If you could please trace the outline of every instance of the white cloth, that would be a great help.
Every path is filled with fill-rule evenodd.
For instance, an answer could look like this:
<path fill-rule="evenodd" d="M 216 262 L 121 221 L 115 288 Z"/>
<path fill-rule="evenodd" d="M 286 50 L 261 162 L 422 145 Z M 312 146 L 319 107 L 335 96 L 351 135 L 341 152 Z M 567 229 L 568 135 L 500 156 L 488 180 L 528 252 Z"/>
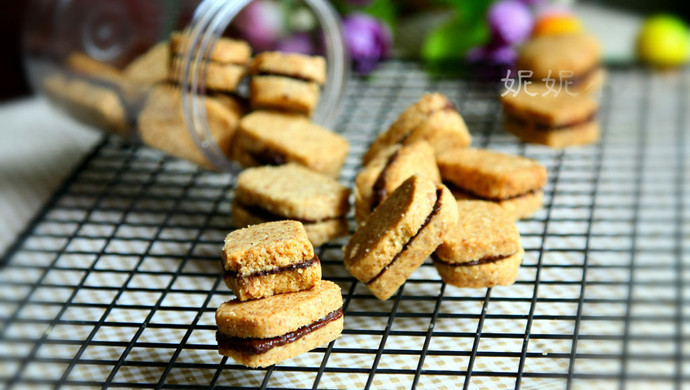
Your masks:
<path fill-rule="evenodd" d="M 70 119 L 53 108 L 43 98 L 31 98 L 11 102 L 0 106 L 0 180 L 0 253 L 4 253 L 8 247 L 76 165 L 101 137 L 101 133 L 80 124 Z"/>

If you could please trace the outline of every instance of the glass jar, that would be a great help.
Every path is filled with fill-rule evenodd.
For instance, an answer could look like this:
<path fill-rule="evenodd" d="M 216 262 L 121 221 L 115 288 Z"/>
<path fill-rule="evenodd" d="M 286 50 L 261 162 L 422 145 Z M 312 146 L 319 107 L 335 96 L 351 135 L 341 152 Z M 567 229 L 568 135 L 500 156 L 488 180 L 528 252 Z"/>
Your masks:
<path fill-rule="evenodd" d="M 240 167 L 231 160 L 232 129 L 239 121 L 249 89 L 245 78 L 231 91 L 210 89 L 216 51 L 230 39 L 244 39 L 252 43 L 254 53 L 281 49 L 277 36 L 288 40 L 302 36 L 302 48 L 306 45 L 325 58 L 326 74 L 316 108 L 310 113 L 312 121 L 327 128 L 332 126 L 339 112 L 348 70 L 345 46 L 337 13 L 327 0 L 291 0 L 254 3 L 250 0 L 124 0 L 114 1 L 68 0 L 31 0 L 28 9 L 24 44 L 27 72 L 34 90 L 46 96 L 56 106 L 78 120 L 105 131 L 120 135 L 132 142 L 141 142 L 215 170 L 236 171 Z M 184 44 L 171 49 L 172 33 Z M 158 104 L 154 121 L 146 112 Z M 272 35 L 272 45 L 265 37 L 267 28 Z M 152 102 L 157 94 L 168 102 Z M 273 9 L 273 15 L 260 14 Z"/>

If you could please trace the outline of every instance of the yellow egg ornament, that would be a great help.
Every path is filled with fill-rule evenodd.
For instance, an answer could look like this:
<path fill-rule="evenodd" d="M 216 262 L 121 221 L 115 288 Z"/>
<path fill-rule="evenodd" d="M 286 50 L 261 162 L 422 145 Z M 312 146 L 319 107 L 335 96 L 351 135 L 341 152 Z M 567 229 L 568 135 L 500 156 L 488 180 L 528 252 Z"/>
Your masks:
<path fill-rule="evenodd" d="M 666 15 L 657 15 L 649 18 L 642 26 L 637 39 L 637 53 L 638 57 L 641 61 L 654 66 L 665 67 L 672 67 L 682 65 L 687 61 L 689 52 L 688 37 L 688 32 L 684 22 L 674 16 Z"/>

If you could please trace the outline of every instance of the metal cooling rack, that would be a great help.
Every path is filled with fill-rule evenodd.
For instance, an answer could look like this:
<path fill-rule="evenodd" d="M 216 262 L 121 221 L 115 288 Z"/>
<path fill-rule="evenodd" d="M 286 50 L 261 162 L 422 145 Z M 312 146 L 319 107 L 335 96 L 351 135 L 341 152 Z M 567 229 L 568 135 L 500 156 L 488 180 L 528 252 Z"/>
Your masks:
<path fill-rule="evenodd" d="M 690 388 L 690 311 L 689 164 L 687 72 L 651 76 L 640 69 L 611 69 L 601 103 L 602 141 L 597 145 L 560 151 L 521 143 L 503 131 L 496 89 L 477 82 L 428 78 L 416 63 L 390 62 L 368 79 L 354 78 L 349 85 L 344 111 L 337 128 L 353 143 L 343 174 L 343 182 L 350 184 L 359 167 L 359 158 L 372 138 L 425 91 L 441 91 L 457 103 L 478 145 L 540 160 L 550 170 L 544 208 L 531 219 L 519 222 L 526 254 L 515 286 L 488 289 L 459 289 L 442 283 L 430 262 L 423 265 L 390 301 L 380 302 L 346 272 L 340 261 L 344 239 L 320 248 L 324 278 L 338 282 L 344 294 L 345 329 L 338 341 L 267 369 L 250 370 L 216 354 L 214 310 L 232 296 L 219 277 L 219 252 L 228 230 L 233 176 L 207 172 L 149 149 L 128 146 L 109 138 L 86 158 L 8 252 L 0 277 L 0 386 L 10 388 L 41 387 L 216 388 L 441 388 Z"/>

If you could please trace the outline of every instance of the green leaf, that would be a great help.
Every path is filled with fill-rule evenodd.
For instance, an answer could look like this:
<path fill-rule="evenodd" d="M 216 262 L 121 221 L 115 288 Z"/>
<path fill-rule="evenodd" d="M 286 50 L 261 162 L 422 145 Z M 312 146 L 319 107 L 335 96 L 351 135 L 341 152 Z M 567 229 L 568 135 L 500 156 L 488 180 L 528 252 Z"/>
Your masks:
<path fill-rule="evenodd" d="M 397 14 L 397 8 L 393 0 L 374 0 L 368 5 L 361 9 L 361 11 L 374 17 L 381 20 L 385 21 L 394 32 L 395 29 L 398 15 Z"/>
<path fill-rule="evenodd" d="M 427 35 L 421 50 L 421 58 L 428 62 L 439 62 L 451 60 L 463 60 L 466 54 L 469 49 L 483 44 L 488 42 L 489 36 L 488 26 L 484 19 L 475 20 L 470 24 L 459 19 L 455 19 L 430 31 Z"/>

